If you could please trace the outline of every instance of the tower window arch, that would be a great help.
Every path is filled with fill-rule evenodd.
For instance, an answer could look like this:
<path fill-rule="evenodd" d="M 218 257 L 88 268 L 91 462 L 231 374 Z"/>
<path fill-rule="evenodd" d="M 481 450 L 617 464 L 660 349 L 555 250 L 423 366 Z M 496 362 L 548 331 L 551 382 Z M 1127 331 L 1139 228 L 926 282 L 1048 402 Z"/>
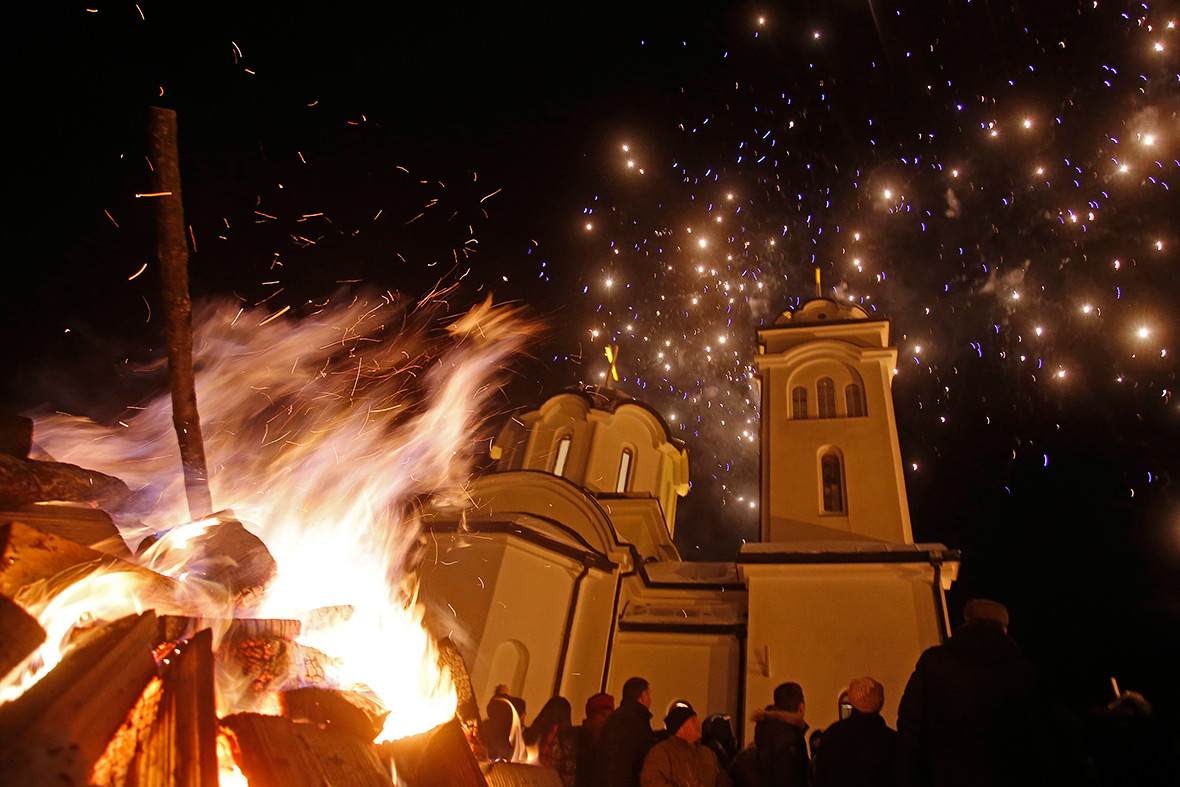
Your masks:
<path fill-rule="evenodd" d="M 842 458 L 839 452 L 833 449 L 828 449 L 821 457 L 820 463 L 821 477 L 821 489 L 823 513 L 828 514 L 842 514 L 846 512 L 845 497 L 844 469 Z"/>
<path fill-rule="evenodd" d="M 816 384 L 817 398 L 817 416 L 820 418 L 836 418 L 835 387 L 833 381 L 830 377 L 823 377 L 818 380 Z"/>
<path fill-rule="evenodd" d="M 633 455 L 633 451 L 629 448 L 624 448 L 620 458 L 619 470 L 616 482 L 615 492 L 619 493 L 626 492 L 629 484 Z"/>
<path fill-rule="evenodd" d="M 807 389 L 803 386 L 797 386 L 792 389 L 791 395 L 792 401 L 792 418 L 797 419 L 806 419 L 808 415 Z"/>
<path fill-rule="evenodd" d="M 848 417 L 858 417 L 867 415 L 866 406 L 863 389 L 857 383 L 850 383 L 845 388 L 846 412 Z"/>
<path fill-rule="evenodd" d="M 572 441 L 571 436 L 565 435 L 559 439 L 555 456 L 552 474 L 559 476 L 563 476 L 567 461 Z"/>

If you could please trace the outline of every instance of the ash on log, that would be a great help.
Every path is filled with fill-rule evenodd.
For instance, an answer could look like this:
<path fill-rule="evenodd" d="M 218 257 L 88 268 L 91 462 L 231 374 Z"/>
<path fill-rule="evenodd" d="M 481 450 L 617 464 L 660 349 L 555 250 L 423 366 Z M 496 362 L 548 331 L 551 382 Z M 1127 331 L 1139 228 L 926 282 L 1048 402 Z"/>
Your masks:
<path fill-rule="evenodd" d="M 22 787 L 48 784 L 89 785 L 92 768 L 102 755 L 110 741 L 157 672 L 152 650 L 156 642 L 157 624 L 153 611 L 137 616 L 130 616 L 84 636 L 52 671 L 15 700 L 0 708 L 0 769 L 10 787 Z"/>

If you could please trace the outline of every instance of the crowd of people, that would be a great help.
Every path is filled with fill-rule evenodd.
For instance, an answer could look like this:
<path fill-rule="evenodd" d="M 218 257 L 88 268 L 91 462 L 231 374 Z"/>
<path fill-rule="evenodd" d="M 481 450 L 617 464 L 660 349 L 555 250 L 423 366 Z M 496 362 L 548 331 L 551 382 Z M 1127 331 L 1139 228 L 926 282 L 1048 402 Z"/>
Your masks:
<path fill-rule="evenodd" d="M 808 731 L 804 693 L 799 683 L 785 682 L 774 690 L 771 704 L 753 713 L 753 743 L 739 751 L 730 717 L 715 713 L 702 722 L 689 702 L 673 702 L 663 719 L 663 731 L 653 730 L 650 683 L 640 676 L 626 680 L 617 709 L 612 694 L 596 694 L 586 702 L 584 723 L 572 727 L 570 703 L 559 696 L 550 699 L 527 728 L 522 726 L 525 704 L 500 687 L 488 705 L 483 734 L 490 758 L 552 766 L 566 787 L 1018 787 L 1027 784 L 1154 784 L 1155 752 L 1108 767 L 1105 747 L 1052 732 L 1037 700 L 1031 668 L 1007 632 L 1008 613 L 1001 603 L 976 599 L 967 604 L 964 623 L 946 643 L 924 651 L 902 693 L 895 731 L 884 720 L 885 686 L 869 676 L 854 678 L 839 699 L 839 719 L 825 730 Z M 1107 743 L 1126 735 L 1151 709 L 1139 694 L 1126 693 L 1095 718 L 1108 727 Z"/>

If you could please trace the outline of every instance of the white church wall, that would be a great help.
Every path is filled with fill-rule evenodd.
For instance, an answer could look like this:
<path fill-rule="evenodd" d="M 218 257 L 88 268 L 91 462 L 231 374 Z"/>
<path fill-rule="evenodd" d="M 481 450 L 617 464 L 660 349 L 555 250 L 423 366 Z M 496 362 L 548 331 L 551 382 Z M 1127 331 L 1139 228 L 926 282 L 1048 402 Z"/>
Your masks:
<path fill-rule="evenodd" d="M 683 699 L 691 703 L 702 721 L 711 713 L 736 714 L 739 706 L 740 642 L 734 634 L 675 631 L 622 631 L 617 634 L 612 654 L 608 690 L 620 699 L 623 683 L 632 676 L 645 677 L 651 684 L 652 697 L 653 729 L 663 729 L 662 719 L 672 702 Z"/>
<path fill-rule="evenodd" d="M 575 725 L 582 721 L 586 700 L 601 691 L 610 640 L 618 575 L 591 568 L 587 573 L 578 591 L 577 613 L 572 628 L 560 689 L 561 695 L 570 701 Z"/>
<path fill-rule="evenodd" d="M 921 651 L 941 642 L 940 596 L 934 594 L 935 571 L 929 563 L 875 563 L 871 564 L 800 564 L 742 565 L 749 582 L 748 654 L 746 689 L 747 711 L 770 704 L 774 688 L 783 682 L 794 681 L 802 685 L 807 705 L 806 719 L 812 727 L 826 727 L 837 719 L 837 699 L 851 679 L 869 674 L 885 686 L 884 716 L 890 725 L 895 724 L 898 701 Z"/>

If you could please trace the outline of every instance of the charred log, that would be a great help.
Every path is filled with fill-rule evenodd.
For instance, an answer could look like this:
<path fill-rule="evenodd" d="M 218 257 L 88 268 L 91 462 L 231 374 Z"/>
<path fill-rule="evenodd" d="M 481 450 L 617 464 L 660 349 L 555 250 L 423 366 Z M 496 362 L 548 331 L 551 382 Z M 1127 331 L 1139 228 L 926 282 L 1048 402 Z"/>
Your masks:
<path fill-rule="evenodd" d="M 0 508 L 11 508 L 46 501 L 88 502 L 105 509 L 116 509 L 131 496 L 131 491 L 120 479 L 70 464 L 35 460 L 0 453 Z"/>

